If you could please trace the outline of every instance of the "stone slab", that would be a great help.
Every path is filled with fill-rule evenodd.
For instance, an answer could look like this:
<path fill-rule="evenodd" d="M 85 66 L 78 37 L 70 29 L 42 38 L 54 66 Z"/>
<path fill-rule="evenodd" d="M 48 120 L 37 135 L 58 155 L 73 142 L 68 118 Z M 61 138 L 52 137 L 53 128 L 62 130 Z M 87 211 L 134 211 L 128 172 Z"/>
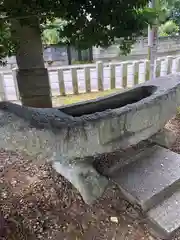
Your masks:
<path fill-rule="evenodd" d="M 173 235 L 180 227 L 180 191 L 177 191 L 169 198 L 165 200 L 161 203 L 152 209 L 147 213 L 149 223 L 152 225 L 153 229 L 156 233 L 156 234 L 164 239 L 166 239 Z"/>
<path fill-rule="evenodd" d="M 122 191 L 125 195 L 131 202 L 136 204 L 140 206 L 145 212 L 160 202 L 164 199 L 172 195 L 172 194 L 178 187 L 180 176 L 180 155 L 177 154 L 169 150 L 156 145 L 155 146 L 146 148 L 134 157 L 134 161 L 130 164 L 126 166 L 121 168 L 114 173 L 113 179 L 119 186 Z"/>

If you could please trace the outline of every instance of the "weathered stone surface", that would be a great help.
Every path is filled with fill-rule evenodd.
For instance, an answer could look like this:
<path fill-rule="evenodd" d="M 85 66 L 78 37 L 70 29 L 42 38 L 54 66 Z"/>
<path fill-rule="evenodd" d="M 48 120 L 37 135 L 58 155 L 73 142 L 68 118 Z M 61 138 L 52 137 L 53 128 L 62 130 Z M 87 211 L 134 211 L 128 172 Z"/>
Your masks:
<path fill-rule="evenodd" d="M 82 195 L 84 200 L 87 204 L 91 204 L 93 202 L 102 195 L 107 185 L 108 181 L 107 179 L 103 177 L 99 174 L 96 171 L 90 164 L 86 163 L 73 164 L 69 165 L 63 164 L 58 161 L 57 161 L 53 163 L 53 167 L 57 170 L 56 171 L 62 175 L 62 172 L 64 172 L 66 177 L 77 189 L 81 194 Z"/>
<path fill-rule="evenodd" d="M 165 128 L 164 129 L 152 136 L 149 140 L 149 141 L 159 145 L 167 148 L 171 148 L 172 146 L 175 142 L 177 138 L 177 137 L 174 132 L 171 131 Z"/>
<path fill-rule="evenodd" d="M 165 198 L 171 195 L 173 191 L 177 189 L 179 185 L 180 177 L 180 155 L 173 152 L 167 149 L 157 146 L 152 147 L 148 147 L 134 157 L 134 161 L 126 166 L 121 168 L 114 173 L 114 177 L 110 177 L 120 186 L 120 188 L 131 202 L 138 204 L 145 211 L 149 209 L 158 203 Z"/>
<path fill-rule="evenodd" d="M 80 190 L 83 197 L 87 202 L 92 202 L 92 198 L 88 200 L 84 193 L 88 196 L 92 195 L 94 200 L 102 193 L 108 183 L 107 179 L 99 175 L 92 167 L 92 157 L 106 153 L 110 153 L 114 151 L 126 149 L 132 145 L 136 144 L 143 140 L 147 139 L 163 128 L 166 123 L 176 112 L 176 107 L 180 105 L 180 74 L 159 78 L 154 81 L 150 81 L 135 87 L 131 90 L 118 94 L 112 96 L 90 101 L 86 103 L 81 103 L 65 107 L 50 109 L 40 109 L 23 107 L 15 104 L 4 102 L 0 103 L 1 114 L 0 125 L 0 138 L 1 146 L 13 150 L 17 149 L 26 151 L 29 154 L 48 159 L 54 163 L 55 169 L 57 166 L 57 171 L 69 180 Z M 82 179 L 94 179 L 94 183 L 87 184 L 82 180 L 81 185 L 77 184 L 84 171 L 90 176 Z M 72 166 L 77 170 L 73 181 L 71 174 L 64 170 L 64 164 L 71 172 Z M 90 187 L 87 191 L 87 186 L 91 186 L 97 189 L 97 187 L 102 190 L 97 191 Z M 78 169 L 82 169 L 82 174 L 78 172 Z M 82 163 L 86 163 L 84 169 Z"/>
<path fill-rule="evenodd" d="M 138 93 L 129 91 L 120 94 L 116 94 L 111 97 L 106 97 L 95 100 L 89 101 L 86 104 L 82 103 L 75 104 L 65 107 L 59 108 L 60 110 L 69 115 L 74 117 L 75 122 L 78 120 L 81 125 L 81 131 L 85 132 L 88 140 L 82 139 L 83 143 L 93 140 L 88 148 L 89 151 L 83 154 L 89 155 L 92 151 L 98 153 L 111 152 L 117 149 L 124 149 L 141 141 L 147 139 L 162 129 L 166 123 L 176 112 L 177 107 L 180 103 L 180 78 L 179 74 L 174 76 L 169 76 L 165 78 L 162 77 L 151 82 L 147 82 L 142 86 L 151 87 L 145 89 L 145 94 L 149 97 L 142 98 L 142 92 L 140 95 L 140 100 L 139 102 L 136 95 L 137 103 L 133 97 L 129 97 L 129 103 L 126 94 L 132 93 L 132 96 Z M 141 87 L 137 85 L 134 89 Z M 127 106 L 122 104 L 127 103 Z M 92 111 L 98 111 L 95 113 Z"/>
<path fill-rule="evenodd" d="M 153 229 L 155 230 L 157 235 L 158 235 L 164 239 L 169 238 L 172 234 L 173 236 L 174 232 L 180 228 L 180 191 L 176 191 L 172 196 L 168 198 L 158 205 L 149 211 L 147 214 L 150 225 L 152 225 Z"/>
<path fill-rule="evenodd" d="M 108 183 L 107 179 L 99 174 L 92 166 L 90 161 L 88 162 L 78 161 L 74 161 L 65 158 L 61 159 L 61 147 L 59 144 L 59 139 L 60 135 L 56 135 L 55 132 L 43 128 L 39 121 L 39 128 L 32 127 L 36 118 L 29 122 L 9 112 L 0 110 L 0 148 L 16 151 L 16 150 L 21 151 L 27 154 L 36 158 L 39 158 L 50 161 L 56 170 L 58 172 L 65 177 L 78 189 L 86 203 L 90 204 L 100 197 L 104 191 Z M 25 115 L 27 119 L 32 113 L 33 116 L 33 108 L 30 115 L 30 112 L 26 112 L 27 108 L 22 108 L 20 114 L 24 111 Z M 54 118 L 58 116 L 60 122 L 60 117 L 61 117 L 65 120 L 67 116 L 65 114 L 58 111 L 56 116 Z M 51 116 L 51 109 L 48 110 L 49 120 L 55 112 L 53 111 Z M 46 112 L 45 108 L 41 113 L 41 118 Z M 50 123 L 45 121 L 41 123 L 47 125 Z M 17 106 L 17 112 L 19 111 L 19 107 Z"/>

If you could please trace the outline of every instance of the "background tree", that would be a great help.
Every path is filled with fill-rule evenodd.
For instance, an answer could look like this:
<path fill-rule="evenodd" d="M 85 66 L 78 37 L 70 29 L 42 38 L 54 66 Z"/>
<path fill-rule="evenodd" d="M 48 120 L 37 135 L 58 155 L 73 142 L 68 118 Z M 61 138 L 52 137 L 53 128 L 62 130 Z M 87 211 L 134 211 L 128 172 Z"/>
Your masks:
<path fill-rule="evenodd" d="M 180 1 L 178 0 L 160 0 L 159 3 L 159 9 L 161 13 L 160 18 L 161 22 L 160 22 L 161 24 L 159 28 L 159 34 L 160 36 L 164 36 L 177 35 L 178 32 L 179 34 L 180 28 Z"/>
<path fill-rule="evenodd" d="M 159 35 L 162 36 L 173 36 L 177 35 L 177 34 L 179 31 L 179 27 L 174 21 L 170 20 L 166 22 L 159 27 Z"/>
<path fill-rule="evenodd" d="M 11 38 L 10 25 L 5 21 L 0 21 L 0 65 L 4 65 L 6 64 L 6 60 L 5 60 L 7 56 L 11 56 L 15 54 L 15 43 L 14 45 Z"/>
<path fill-rule="evenodd" d="M 46 23 L 41 25 L 42 35 L 42 40 L 44 44 L 49 44 L 47 45 L 54 44 L 64 44 L 69 40 L 65 37 L 61 36 L 61 32 L 63 31 L 64 27 L 67 23 L 68 22 L 62 19 L 58 19 L 56 18 L 51 21 L 47 21 Z"/>
<path fill-rule="evenodd" d="M 59 42 L 59 35 L 57 30 L 55 29 L 46 29 L 45 31 L 44 29 L 42 36 L 42 40 L 43 44 L 47 45 L 58 44 Z"/>
<path fill-rule="evenodd" d="M 17 1 L 7 0 L 0 0 L 0 5 L 2 28 L 6 30 L 10 29 L 11 34 L 7 44 L 3 39 L 0 43 L 3 47 L 3 52 L 0 56 L 5 56 L 5 53 L 10 53 L 6 45 L 12 43 L 16 52 L 16 58 L 18 66 L 17 79 L 22 102 L 25 105 L 39 107 L 52 107 L 49 83 L 47 70 L 44 65 L 40 26 L 56 18 L 64 19 L 68 23 L 64 28 L 62 37 L 70 39 L 69 44 L 83 48 L 87 48 L 87 46 L 107 46 L 111 44 L 118 38 L 122 40 L 128 40 L 130 42 L 140 35 L 147 24 L 155 16 L 153 12 L 146 8 L 148 0 L 133 0 L 129 1 L 111 0 L 92 0 L 86 1 L 78 0 L 74 1 L 60 0 L 36 0 L 32 1 L 28 0 L 21 0 Z"/>
<path fill-rule="evenodd" d="M 180 30 L 180 1 L 178 0 L 176 2 L 175 0 L 172 6 L 171 4 L 170 13 L 170 19 L 174 21 L 178 26 L 179 28 L 179 32 Z"/>
<path fill-rule="evenodd" d="M 83 59 L 82 52 L 82 48 L 77 43 L 76 46 L 71 46 L 71 39 L 68 38 L 64 33 L 64 27 L 68 24 L 67 21 L 65 21 L 61 19 L 55 19 L 55 20 L 46 24 L 42 26 L 43 31 L 42 34 L 43 43 L 47 45 L 55 44 L 58 45 L 63 46 L 61 45 L 66 46 L 67 50 L 68 62 L 70 66 L 72 64 L 71 53 L 71 47 L 73 47 L 77 50 L 78 60 L 80 63 Z M 93 55 L 92 46 L 87 46 L 88 54 L 88 61 L 91 62 L 93 61 Z"/>
<path fill-rule="evenodd" d="M 67 48 L 68 64 L 71 65 L 71 48 L 69 39 L 66 37 L 62 37 L 61 34 L 62 30 L 63 32 L 64 27 L 67 23 L 67 21 L 60 19 L 56 19 L 50 22 L 49 20 L 47 24 L 42 25 L 42 39 L 44 44 L 47 45 L 55 44 L 58 45 L 66 45 Z"/>

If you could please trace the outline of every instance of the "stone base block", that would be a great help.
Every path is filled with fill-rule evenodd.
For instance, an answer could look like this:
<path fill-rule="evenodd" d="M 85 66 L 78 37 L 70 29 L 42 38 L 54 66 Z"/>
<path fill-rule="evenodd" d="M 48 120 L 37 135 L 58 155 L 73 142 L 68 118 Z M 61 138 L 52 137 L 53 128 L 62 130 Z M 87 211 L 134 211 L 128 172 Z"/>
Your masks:
<path fill-rule="evenodd" d="M 91 165 L 86 163 L 66 164 L 66 165 L 57 161 L 53 163 L 53 168 L 70 182 L 72 183 L 74 187 L 78 190 L 82 197 L 85 203 L 90 204 L 91 204 L 100 197 L 101 197 L 106 188 L 108 184 L 108 179 L 107 179 L 99 174 L 97 172 Z"/>
<path fill-rule="evenodd" d="M 175 142 L 177 138 L 176 134 L 173 132 L 165 128 L 163 129 L 159 132 L 151 137 L 149 140 L 149 141 L 159 145 L 163 147 L 169 148 L 173 147 L 172 146 Z"/>

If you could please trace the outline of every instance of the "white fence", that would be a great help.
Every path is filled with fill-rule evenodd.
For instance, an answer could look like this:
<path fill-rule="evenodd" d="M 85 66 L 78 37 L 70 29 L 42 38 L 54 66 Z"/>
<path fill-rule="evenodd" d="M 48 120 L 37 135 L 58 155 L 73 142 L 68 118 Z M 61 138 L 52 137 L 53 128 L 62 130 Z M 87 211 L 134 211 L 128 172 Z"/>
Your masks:
<path fill-rule="evenodd" d="M 70 66 L 56 67 L 52 67 L 48 68 L 49 73 L 49 77 L 52 95 L 53 96 L 72 94 L 76 94 L 90 92 L 108 90 L 108 89 L 132 87 L 134 85 L 149 80 L 149 72 L 150 66 L 148 60 L 143 60 L 141 61 L 135 61 L 106 63 L 98 62 L 96 64 L 76 65 Z M 2 100 L 7 100 L 12 101 L 19 100 L 19 95 L 16 78 L 16 69 L 10 70 L 0 72 L 0 96 Z M 180 72 L 180 56 L 169 56 L 165 58 L 160 58 L 156 60 L 155 68 L 156 76 L 164 76 L 170 73 Z"/>

